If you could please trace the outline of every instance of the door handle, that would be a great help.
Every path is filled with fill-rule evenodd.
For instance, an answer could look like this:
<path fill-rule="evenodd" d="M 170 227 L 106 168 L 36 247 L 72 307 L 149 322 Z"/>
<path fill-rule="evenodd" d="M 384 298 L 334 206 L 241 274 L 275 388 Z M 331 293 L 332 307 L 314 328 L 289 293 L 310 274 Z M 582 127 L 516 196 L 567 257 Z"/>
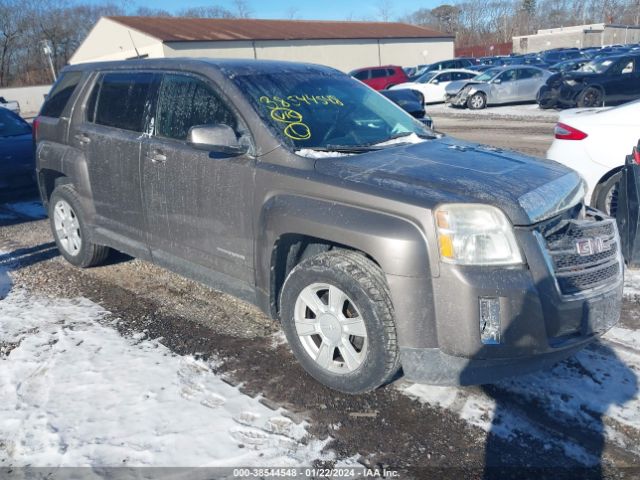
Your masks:
<path fill-rule="evenodd" d="M 74 137 L 80 144 L 85 145 L 90 143 L 91 142 L 91 138 L 84 134 L 80 133 L 75 135 L 74 136 Z"/>
<path fill-rule="evenodd" d="M 163 152 L 159 150 L 153 150 L 148 158 L 152 161 L 151 162 L 155 164 L 162 163 L 166 162 L 167 158 L 165 154 L 163 154 Z"/>

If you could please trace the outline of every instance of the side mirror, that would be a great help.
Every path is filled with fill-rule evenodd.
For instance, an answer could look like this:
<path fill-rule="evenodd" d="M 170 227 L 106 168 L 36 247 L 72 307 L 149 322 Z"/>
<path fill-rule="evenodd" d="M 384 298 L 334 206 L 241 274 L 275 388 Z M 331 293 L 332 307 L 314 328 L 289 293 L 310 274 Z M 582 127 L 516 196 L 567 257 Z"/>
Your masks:
<path fill-rule="evenodd" d="M 431 83 L 435 85 L 438 85 L 439 84 L 439 80 L 437 79 L 433 79 Z"/>
<path fill-rule="evenodd" d="M 247 152 L 247 147 L 240 145 L 233 129 L 227 125 L 218 124 L 212 125 L 200 125 L 191 127 L 188 133 L 187 139 L 187 143 L 191 146 L 200 150 L 231 155 L 240 155 Z"/>
<path fill-rule="evenodd" d="M 493 81 L 494 84 L 498 84 L 502 83 L 502 80 L 499 78 L 498 78 L 494 80 Z"/>

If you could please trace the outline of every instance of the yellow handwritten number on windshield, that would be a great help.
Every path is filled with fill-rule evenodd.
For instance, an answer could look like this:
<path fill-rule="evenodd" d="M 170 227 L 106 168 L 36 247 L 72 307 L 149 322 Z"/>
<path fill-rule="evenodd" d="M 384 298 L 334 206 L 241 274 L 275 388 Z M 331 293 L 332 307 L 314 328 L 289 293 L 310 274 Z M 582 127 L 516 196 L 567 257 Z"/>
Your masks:
<path fill-rule="evenodd" d="M 309 126 L 303 122 L 303 115 L 289 107 L 289 103 L 278 99 L 280 102 L 275 101 L 265 96 L 259 98 L 260 103 L 265 103 L 270 110 L 270 115 L 273 120 L 284 124 L 283 133 L 289 138 L 293 140 L 306 140 L 312 137 Z M 279 103 L 284 106 L 278 106 Z"/>

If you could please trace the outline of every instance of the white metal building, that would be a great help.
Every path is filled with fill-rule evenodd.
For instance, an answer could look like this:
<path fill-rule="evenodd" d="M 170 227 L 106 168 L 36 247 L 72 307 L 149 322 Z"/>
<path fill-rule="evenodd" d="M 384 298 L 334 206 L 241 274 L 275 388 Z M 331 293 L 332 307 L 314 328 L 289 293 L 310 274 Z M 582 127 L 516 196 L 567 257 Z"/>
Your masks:
<path fill-rule="evenodd" d="M 575 48 L 598 47 L 619 44 L 636 43 L 640 42 L 640 26 L 613 25 L 601 23 L 585 25 L 573 26 L 539 30 L 536 34 L 513 37 L 513 53 L 528 53 L 537 52 L 554 48 Z"/>
<path fill-rule="evenodd" d="M 170 17 L 124 17 L 103 17 L 96 24 L 70 60 L 71 64 L 97 61 L 120 60 L 140 57 L 157 58 L 187 56 L 191 57 L 246 58 L 300 61 L 324 64 L 346 71 L 365 66 L 389 65 L 411 66 L 454 58 L 454 37 L 432 29 L 402 23 L 380 22 L 310 21 L 182 18 Z"/>

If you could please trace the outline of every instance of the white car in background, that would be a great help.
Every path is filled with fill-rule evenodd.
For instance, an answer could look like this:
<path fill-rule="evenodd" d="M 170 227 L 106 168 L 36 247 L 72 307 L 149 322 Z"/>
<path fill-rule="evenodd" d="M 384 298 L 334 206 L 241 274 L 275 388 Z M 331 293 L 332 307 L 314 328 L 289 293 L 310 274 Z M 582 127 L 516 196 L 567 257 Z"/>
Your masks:
<path fill-rule="evenodd" d="M 4 97 L 0 96 L 0 108 L 5 108 L 19 115 L 20 113 L 20 107 L 18 102 L 16 101 L 7 101 Z"/>
<path fill-rule="evenodd" d="M 480 72 L 464 69 L 448 69 L 444 70 L 435 70 L 427 72 L 416 79 L 412 82 L 397 84 L 389 89 L 411 89 L 419 91 L 423 95 L 426 104 L 433 103 L 444 102 L 445 92 L 446 86 L 453 81 L 464 80 L 470 79 L 478 75 Z"/>
<path fill-rule="evenodd" d="M 640 100 L 610 108 L 576 109 L 563 111 L 555 128 L 555 139 L 547 153 L 547 158 L 554 160 L 579 172 L 586 181 L 588 188 L 586 200 L 589 204 L 611 215 L 615 215 L 617 204 L 617 186 L 620 175 L 620 170 L 624 164 L 626 156 L 629 155 L 640 139 Z"/>

